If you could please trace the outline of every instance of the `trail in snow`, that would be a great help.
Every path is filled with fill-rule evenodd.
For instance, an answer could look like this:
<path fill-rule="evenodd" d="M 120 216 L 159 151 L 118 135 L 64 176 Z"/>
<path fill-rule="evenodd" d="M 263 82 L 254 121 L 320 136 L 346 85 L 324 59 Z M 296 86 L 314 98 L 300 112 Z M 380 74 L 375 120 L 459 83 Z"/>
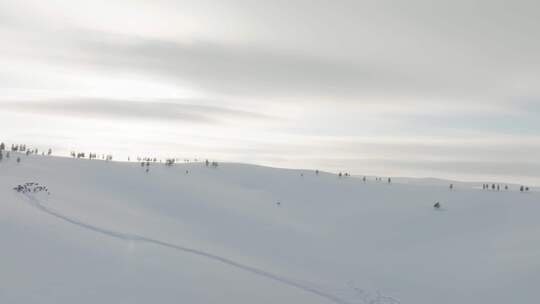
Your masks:
<path fill-rule="evenodd" d="M 32 205 L 41 211 L 67 222 L 85 229 L 111 237 L 127 241 L 135 241 L 152 244 L 188 253 L 226 264 L 233 267 L 246 271 L 259 276 L 279 282 L 288 286 L 296 288 L 323 298 L 338 304 L 354 304 L 335 295 L 302 283 L 297 282 L 293 280 L 258 268 L 243 264 L 227 258 L 214 254 L 200 250 L 182 246 L 158 240 L 135 234 L 119 232 L 89 224 L 68 216 L 62 214 L 44 205 L 32 195 L 26 195 Z"/>

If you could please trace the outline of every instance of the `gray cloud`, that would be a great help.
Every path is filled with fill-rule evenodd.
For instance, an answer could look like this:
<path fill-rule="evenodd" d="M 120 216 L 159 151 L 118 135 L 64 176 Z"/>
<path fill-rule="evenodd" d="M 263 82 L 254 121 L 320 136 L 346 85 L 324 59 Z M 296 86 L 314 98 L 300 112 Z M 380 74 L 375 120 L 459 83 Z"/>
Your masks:
<path fill-rule="evenodd" d="M 2 109 L 23 112 L 29 112 L 59 115 L 65 115 L 82 117 L 124 119 L 165 120 L 183 122 L 206 123 L 217 123 L 232 119 L 269 119 L 272 118 L 263 114 L 220 107 L 199 105 L 196 100 L 158 100 L 145 102 L 108 99 L 97 99 L 84 98 L 80 99 L 76 99 L 48 101 L 1 102 Z"/>
<path fill-rule="evenodd" d="M 266 97 L 352 96 L 361 91 L 371 92 L 383 83 L 392 83 L 396 85 L 407 80 L 402 75 L 385 71 L 369 63 L 354 63 L 333 61 L 317 57 L 260 48 L 255 46 L 230 45 L 208 42 L 182 43 L 134 37 L 108 35 L 104 33 L 84 32 L 78 34 L 78 52 L 85 55 L 74 60 L 102 68 L 153 74 L 161 77 L 190 84 L 202 89 L 235 96 Z"/>
<path fill-rule="evenodd" d="M 37 33 L 30 44 L 38 49 L 31 54 L 61 64 L 83 65 L 109 73 L 120 72 L 143 74 L 216 93 L 252 97 L 256 100 L 271 97 L 329 102 L 346 99 L 356 102 L 396 102 L 426 100 L 433 102 L 489 103 L 525 93 L 538 97 L 538 78 L 540 42 L 533 38 L 540 25 L 539 7 L 535 1 L 515 1 L 510 5 L 505 1 L 464 1 L 438 2 L 418 0 L 404 3 L 392 1 L 296 1 L 292 6 L 289 2 L 275 1 L 261 3 L 246 1 L 226 1 L 227 12 L 235 12 L 236 19 L 227 19 L 226 11 L 220 20 L 224 27 L 245 24 L 250 35 L 236 42 L 208 39 L 211 33 L 219 34 L 220 29 L 201 27 L 201 39 L 169 39 L 130 34 L 86 28 L 75 23 L 60 30 L 39 22 L 12 22 L 14 27 L 21 26 L 21 31 Z M 155 2 L 160 9 L 189 7 L 197 14 L 201 8 L 211 7 L 212 1 L 205 1 L 201 7 L 184 2 Z M 177 13 L 181 20 L 183 9 Z"/>
<path fill-rule="evenodd" d="M 80 56 L 71 59 L 102 69 L 154 74 L 163 78 L 190 84 L 208 91 L 238 96 L 261 97 L 309 98 L 326 99 L 331 98 L 352 100 L 356 102 L 369 102 L 370 97 L 381 99 L 396 98 L 409 99 L 413 97 L 421 99 L 449 99 L 466 102 L 473 100 L 480 101 L 498 94 L 517 94 L 521 92 L 510 87 L 511 82 L 501 86 L 501 81 L 508 77 L 504 74 L 516 72 L 503 66 L 497 61 L 484 62 L 490 54 L 474 54 L 473 58 L 462 58 L 458 55 L 450 55 L 443 52 L 429 54 L 437 57 L 438 62 L 433 64 L 419 54 L 414 54 L 408 58 L 394 57 L 387 59 L 369 56 L 351 59 L 330 58 L 298 52 L 283 51 L 251 45 L 239 45 L 209 42 L 182 43 L 131 36 L 119 36 L 100 32 L 78 31 L 70 39 Z M 406 60 L 396 65 L 395 60 Z M 388 47 L 400 47 L 389 43 Z M 468 62 L 476 57 L 477 62 Z"/>
<path fill-rule="evenodd" d="M 295 159 L 308 158 L 321 158 L 327 155 L 332 155 L 337 158 L 341 158 L 344 162 L 353 163 L 361 159 L 378 159 L 382 162 L 392 163 L 394 160 L 401 159 L 409 161 L 426 162 L 433 162 L 437 161 L 446 162 L 456 161 L 461 162 L 490 162 L 495 168 L 498 161 L 506 162 L 510 160 L 520 163 L 534 162 L 540 153 L 540 143 L 537 138 L 533 138 L 525 140 L 506 139 L 497 137 L 484 140 L 478 139 L 472 140 L 456 139 L 452 141 L 434 141 L 427 138 L 421 138 L 414 142 L 396 140 L 392 141 L 371 139 L 339 139 L 319 137 L 306 141 L 294 140 L 294 136 L 287 144 L 262 141 L 254 146 L 244 142 L 238 146 L 223 148 L 223 151 L 234 153 L 248 152 L 257 155 L 287 155 Z"/>

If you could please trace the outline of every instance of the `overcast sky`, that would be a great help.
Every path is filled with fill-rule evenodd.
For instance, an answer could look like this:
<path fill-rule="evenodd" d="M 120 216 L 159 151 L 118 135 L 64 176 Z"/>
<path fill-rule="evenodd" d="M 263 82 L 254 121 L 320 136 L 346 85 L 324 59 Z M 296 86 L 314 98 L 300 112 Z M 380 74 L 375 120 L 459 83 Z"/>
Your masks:
<path fill-rule="evenodd" d="M 540 185 L 540 3 L 536 1 L 467 0 L 449 1 L 417 0 L 402 1 L 276 0 L 272 1 L 74 0 L 0 0 L 0 140 L 10 143 L 19 142 L 42 148 L 52 147 L 59 153 L 78 150 L 112 153 L 120 157 L 147 155 L 207 158 L 297 168 L 306 168 L 385 176 L 428 176 L 466 180 L 496 180 Z"/>

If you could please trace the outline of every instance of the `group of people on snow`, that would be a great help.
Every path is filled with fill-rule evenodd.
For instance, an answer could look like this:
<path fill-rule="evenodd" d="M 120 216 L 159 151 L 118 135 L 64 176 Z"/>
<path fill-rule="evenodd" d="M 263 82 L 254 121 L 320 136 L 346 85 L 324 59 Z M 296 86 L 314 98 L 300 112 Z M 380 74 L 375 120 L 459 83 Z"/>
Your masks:
<path fill-rule="evenodd" d="M 44 192 L 48 194 L 50 194 L 50 193 L 47 187 L 38 183 L 34 182 L 27 182 L 27 183 L 20 185 L 18 185 L 12 189 L 20 193 L 31 193 Z"/>

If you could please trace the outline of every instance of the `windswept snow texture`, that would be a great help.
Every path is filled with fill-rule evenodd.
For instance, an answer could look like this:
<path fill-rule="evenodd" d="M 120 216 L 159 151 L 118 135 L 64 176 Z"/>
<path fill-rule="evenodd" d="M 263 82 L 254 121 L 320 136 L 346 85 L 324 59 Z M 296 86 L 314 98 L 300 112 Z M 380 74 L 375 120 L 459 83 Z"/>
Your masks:
<path fill-rule="evenodd" d="M 446 185 L 392 184 L 370 181 L 364 184 L 358 177 L 339 178 L 335 175 L 304 170 L 288 170 L 238 164 L 222 164 L 217 168 L 208 168 L 199 163 L 175 165 L 152 164 L 148 173 L 137 163 L 106 162 L 23 155 L 19 165 L 12 156 L 0 162 L 0 303 L 325 303 L 375 304 L 420 303 L 538 303 L 540 280 L 540 195 L 536 192 L 522 193 L 514 186 L 508 191 L 483 191 L 471 185 L 459 184 L 451 192 Z M 48 187 L 50 193 L 21 194 L 12 187 L 27 182 L 37 182 Z M 442 204 L 440 211 L 433 209 L 436 200 Z"/>

